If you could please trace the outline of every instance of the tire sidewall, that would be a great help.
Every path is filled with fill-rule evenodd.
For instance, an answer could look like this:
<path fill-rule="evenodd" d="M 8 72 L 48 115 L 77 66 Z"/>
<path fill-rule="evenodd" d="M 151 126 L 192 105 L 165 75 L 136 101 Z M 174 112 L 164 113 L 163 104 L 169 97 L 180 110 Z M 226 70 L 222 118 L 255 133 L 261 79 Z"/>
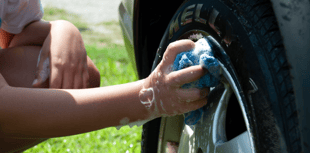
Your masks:
<path fill-rule="evenodd" d="M 187 32 L 193 30 L 202 30 L 206 32 L 220 43 L 222 47 L 230 58 L 233 70 L 236 72 L 235 78 L 239 85 L 242 99 L 243 100 L 250 126 L 250 131 L 254 141 L 256 152 L 286 152 L 285 136 L 282 124 L 282 119 L 280 111 L 277 108 L 277 101 L 279 100 L 277 94 L 271 94 L 277 92 L 274 86 L 271 73 L 269 69 L 268 61 L 264 54 L 266 52 L 258 39 L 252 39 L 260 36 L 255 34 L 243 11 L 239 8 L 229 3 L 225 3 L 215 0 L 205 1 L 197 0 L 193 0 L 183 3 L 173 17 L 167 28 L 160 44 L 156 59 L 153 65 L 153 69 L 160 62 L 161 58 L 169 43 L 175 41 Z M 190 20 L 192 21 L 182 25 L 182 14 L 187 11 L 193 13 L 185 17 Z M 200 11 L 199 19 L 204 19 L 207 23 L 196 22 L 197 17 L 196 12 L 199 4 L 203 5 Z M 253 94 L 246 94 L 253 89 L 253 86 L 249 82 L 250 77 L 255 83 L 259 90 Z M 178 19 L 178 26 L 177 30 L 173 29 L 173 34 L 171 37 L 171 27 L 176 21 Z M 210 23 L 211 18 L 214 18 L 214 10 L 218 11 L 218 14 L 214 23 Z M 215 53 L 215 57 L 219 58 L 220 53 Z M 228 66 L 227 63 L 223 61 L 224 65 Z"/>

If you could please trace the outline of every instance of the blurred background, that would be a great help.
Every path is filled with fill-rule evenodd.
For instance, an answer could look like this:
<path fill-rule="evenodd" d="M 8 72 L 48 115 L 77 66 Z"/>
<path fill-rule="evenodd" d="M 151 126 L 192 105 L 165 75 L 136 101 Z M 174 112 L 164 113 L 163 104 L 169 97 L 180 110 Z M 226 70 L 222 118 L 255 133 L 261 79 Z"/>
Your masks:
<path fill-rule="evenodd" d="M 106 86 L 126 83 L 135 81 L 137 80 L 131 63 L 126 52 L 118 19 L 118 7 L 120 3 L 120 0 L 73 0 L 41 0 L 44 10 L 44 15 L 43 19 L 47 21 L 58 20 L 67 20 L 74 24 L 80 31 L 82 35 L 87 53 L 96 65 L 100 72 L 101 78 L 101 86 Z M 142 126 L 140 127 L 135 126 L 131 128 L 128 125 L 118 130 L 114 127 L 107 128 L 100 130 L 73 136 L 63 137 L 50 139 L 25 151 L 24 153 L 55 153 L 59 152 L 86 153 L 90 152 L 111 153 L 141 153 L 141 138 Z"/>

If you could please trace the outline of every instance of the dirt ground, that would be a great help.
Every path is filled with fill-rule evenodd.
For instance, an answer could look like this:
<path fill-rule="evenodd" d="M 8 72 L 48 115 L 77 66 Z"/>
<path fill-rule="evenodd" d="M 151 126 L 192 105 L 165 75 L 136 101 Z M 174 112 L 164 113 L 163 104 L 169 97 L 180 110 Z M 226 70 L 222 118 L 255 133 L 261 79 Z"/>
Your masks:
<path fill-rule="evenodd" d="M 47 6 L 51 6 L 67 10 L 67 11 L 72 12 L 76 14 L 81 15 L 82 19 L 89 23 L 99 23 L 105 21 L 118 21 L 118 8 L 121 1 L 122 0 L 41 0 L 43 7 Z"/>

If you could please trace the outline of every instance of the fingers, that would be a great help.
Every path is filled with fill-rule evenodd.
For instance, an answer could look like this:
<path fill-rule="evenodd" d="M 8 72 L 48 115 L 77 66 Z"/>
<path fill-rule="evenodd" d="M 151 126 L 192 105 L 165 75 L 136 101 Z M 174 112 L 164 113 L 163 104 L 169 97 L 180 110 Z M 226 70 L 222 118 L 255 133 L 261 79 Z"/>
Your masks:
<path fill-rule="evenodd" d="M 66 71 L 64 71 L 63 79 L 62 84 L 62 89 L 78 89 L 85 88 L 87 87 L 88 79 L 87 64 L 86 66 L 86 70 L 83 69 L 82 66 L 80 66 L 77 68 L 75 67 Z M 78 70 L 75 71 L 73 70 L 74 68 Z M 85 76 L 85 80 L 84 78 Z M 85 82 L 86 80 L 86 84 Z"/>
<path fill-rule="evenodd" d="M 89 76 L 88 75 L 88 70 L 87 64 L 80 64 L 77 66 L 68 64 L 65 66 L 63 66 L 67 64 L 62 64 L 57 63 L 52 66 L 50 84 L 50 88 L 73 89 L 77 89 L 86 88 L 87 86 Z M 83 63 L 81 62 L 76 62 L 79 63 Z"/>
<path fill-rule="evenodd" d="M 75 76 L 73 72 L 72 73 L 72 69 L 70 70 L 68 70 L 64 72 L 63 78 L 63 82 L 62 89 L 73 89 L 74 83 L 73 85 L 75 78 Z"/>
<path fill-rule="evenodd" d="M 180 41 L 176 41 L 170 44 L 169 45 L 166 50 L 163 57 L 164 61 L 167 62 L 168 65 L 173 63 L 177 55 L 178 54 L 182 52 L 188 51 L 194 48 L 195 47 L 195 43 L 193 41 L 189 40 L 178 40 Z"/>
<path fill-rule="evenodd" d="M 191 88 L 187 89 L 180 89 L 176 91 L 178 97 L 181 102 L 191 102 L 205 98 L 209 94 L 210 90 L 209 88 L 198 89 L 196 88 Z"/>
<path fill-rule="evenodd" d="M 83 83 L 83 88 L 87 88 L 90 87 L 89 84 L 89 76 L 88 65 L 91 61 L 92 62 L 90 58 L 89 57 L 88 55 L 86 60 L 87 62 L 88 63 L 84 65 L 84 70 L 82 74 L 83 76 L 83 81 L 82 79 Z"/>
<path fill-rule="evenodd" d="M 51 68 L 51 72 L 50 83 L 50 88 L 55 88 L 60 89 L 62 87 L 62 83 L 63 75 L 61 71 L 60 70 L 57 66 L 53 65 Z"/>
<path fill-rule="evenodd" d="M 87 68 L 83 73 L 83 88 L 89 88 L 90 87 L 89 82 L 89 74 Z"/>
<path fill-rule="evenodd" d="M 65 66 L 63 67 L 67 69 L 64 71 L 64 75 L 62 88 L 65 89 L 79 89 L 83 87 L 83 74 L 82 76 L 84 65 L 80 63 L 85 63 L 83 62 L 75 62 L 80 64 L 77 65 L 71 64 L 67 64 L 70 66 Z"/>
<path fill-rule="evenodd" d="M 207 104 L 207 100 L 208 102 L 207 98 L 203 98 L 203 99 L 198 100 L 194 102 L 189 103 L 185 103 L 187 104 L 183 106 L 187 106 L 183 109 L 185 109 L 184 112 L 188 112 L 199 109 L 200 108 Z"/>
<path fill-rule="evenodd" d="M 201 77 L 208 72 L 207 69 L 206 69 L 199 65 L 195 65 L 197 66 L 193 66 L 177 71 L 172 72 L 166 77 L 168 77 L 168 81 L 170 81 L 171 85 L 180 86 L 186 83 L 189 83 L 197 80 Z"/>
<path fill-rule="evenodd" d="M 83 88 L 83 74 L 81 73 L 76 75 L 75 74 L 74 80 L 74 84 L 73 89 L 79 89 Z"/>
<path fill-rule="evenodd" d="M 87 88 L 88 78 L 89 77 L 88 74 L 88 69 L 87 64 L 84 64 L 81 69 L 83 69 L 80 72 L 75 75 L 74 84 L 74 89 L 76 89 Z"/>

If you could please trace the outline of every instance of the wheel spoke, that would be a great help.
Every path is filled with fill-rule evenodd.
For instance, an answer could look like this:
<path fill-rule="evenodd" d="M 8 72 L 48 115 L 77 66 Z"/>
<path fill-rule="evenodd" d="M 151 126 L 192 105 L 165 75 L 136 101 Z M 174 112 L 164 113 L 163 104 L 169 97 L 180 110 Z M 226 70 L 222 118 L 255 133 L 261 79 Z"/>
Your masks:
<path fill-rule="evenodd" d="M 197 123 L 195 130 L 195 139 L 196 143 L 195 151 L 199 148 L 204 152 L 214 152 L 215 150 L 215 144 L 218 142 L 225 142 L 226 140 L 225 126 L 226 120 L 226 110 L 229 99 L 231 97 L 232 93 L 232 89 L 227 84 L 223 86 L 219 86 L 213 89 L 210 94 L 208 99 L 208 103 L 205 107 L 204 111 L 204 115 L 201 121 Z"/>
<path fill-rule="evenodd" d="M 183 131 L 182 134 L 180 141 L 179 150 L 178 148 L 178 153 L 186 152 L 190 152 L 194 149 L 195 135 L 193 135 L 194 133 L 195 127 L 193 126 L 184 125 Z"/>
<path fill-rule="evenodd" d="M 217 153 L 248 153 L 252 152 L 249 135 L 249 133 L 250 132 L 246 131 L 245 132 L 241 134 L 233 139 L 227 142 L 218 145 L 217 144 L 215 148 Z"/>
<path fill-rule="evenodd" d="M 229 85 L 225 85 L 225 89 L 220 99 L 214 116 L 215 116 L 213 122 L 213 131 L 212 138 L 214 143 L 218 142 L 219 141 L 226 141 L 226 135 L 225 131 L 226 117 L 227 107 L 229 99 L 232 93 L 232 91 Z"/>

